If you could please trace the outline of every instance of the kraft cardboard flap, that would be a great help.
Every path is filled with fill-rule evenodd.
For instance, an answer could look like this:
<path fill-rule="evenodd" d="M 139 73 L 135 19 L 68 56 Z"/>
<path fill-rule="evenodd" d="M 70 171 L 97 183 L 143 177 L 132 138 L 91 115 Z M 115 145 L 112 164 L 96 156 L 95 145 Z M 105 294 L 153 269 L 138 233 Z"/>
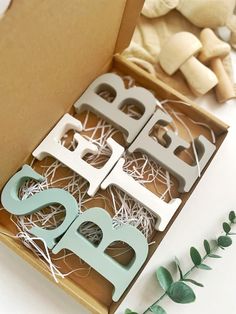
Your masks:
<path fill-rule="evenodd" d="M 35 147 L 90 83 L 112 59 L 113 53 L 127 46 L 132 35 L 135 21 L 142 4 L 142 0 L 118 0 L 114 1 L 108 0 L 22 0 L 13 2 L 5 17 L 0 22 L 0 92 L 1 96 L 0 103 L 0 129 L 2 138 L 0 174 L 0 187 L 12 173 L 20 166 L 24 159 Z"/>

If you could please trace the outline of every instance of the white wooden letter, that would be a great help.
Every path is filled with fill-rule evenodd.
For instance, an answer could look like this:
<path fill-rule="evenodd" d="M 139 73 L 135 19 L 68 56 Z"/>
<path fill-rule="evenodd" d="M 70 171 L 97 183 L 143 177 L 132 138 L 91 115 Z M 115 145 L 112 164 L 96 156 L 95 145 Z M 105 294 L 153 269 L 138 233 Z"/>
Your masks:
<path fill-rule="evenodd" d="M 129 175 L 123 171 L 123 167 L 125 160 L 121 158 L 110 173 L 102 183 L 101 186 L 102 189 L 106 189 L 110 185 L 114 185 L 118 187 L 135 199 L 137 201 L 141 203 L 144 207 L 150 211 L 158 218 L 157 223 L 155 228 L 160 231 L 164 230 L 177 209 L 181 203 L 181 199 L 177 198 L 172 200 L 168 203 L 162 200 L 157 196 L 139 183 Z"/>
<path fill-rule="evenodd" d="M 92 166 L 82 159 L 87 153 L 97 154 L 98 150 L 96 146 L 84 138 L 78 133 L 74 134 L 74 138 L 79 144 L 73 152 L 63 146 L 60 141 L 64 134 L 70 130 L 74 130 L 78 132 L 82 130 L 81 122 L 69 114 L 65 114 L 63 117 L 54 128 L 42 142 L 33 152 L 33 156 L 40 160 L 49 155 L 52 156 L 87 180 L 88 180 L 89 184 L 88 194 L 93 197 L 99 188 L 101 183 L 113 167 L 124 151 L 124 148 L 111 138 L 108 138 L 107 143 L 112 151 L 111 157 L 103 167 L 99 169 Z"/>

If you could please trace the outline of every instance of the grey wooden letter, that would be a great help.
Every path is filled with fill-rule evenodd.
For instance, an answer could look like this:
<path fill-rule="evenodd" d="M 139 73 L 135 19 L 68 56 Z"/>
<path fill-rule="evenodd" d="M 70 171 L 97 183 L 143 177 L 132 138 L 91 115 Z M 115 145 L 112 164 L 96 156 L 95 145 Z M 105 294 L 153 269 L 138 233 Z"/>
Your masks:
<path fill-rule="evenodd" d="M 179 151 L 190 147 L 190 144 L 182 139 L 170 130 L 166 131 L 165 138 L 168 143 L 168 147 L 164 147 L 149 136 L 150 131 L 157 122 L 162 125 L 166 125 L 173 121 L 171 117 L 160 110 L 157 110 L 153 116 L 146 125 L 135 140 L 128 149 L 129 152 L 139 151 L 145 153 L 175 176 L 179 182 L 179 192 L 188 192 L 198 177 L 198 170 L 197 165 L 189 165 L 178 157 L 174 152 Z M 216 148 L 211 142 L 207 140 L 204 136 L 200 135 L 194 141 L 198 155 L 200 169 L 202 170 L 210 159 Z"/>
<path fill-rule="evenodd" d="M 141 87 L 133 87 L 127 90 L 124 86 L 123 80 L 117 75 L 112 73 L 108 73 L 98 77 L 87 89 L 82 96 L 78 99 L 74 105 L 77 113 L 87 109 L 92 111 L 108 121 L 118 129 L 126 134 L 126 141 L 129 145 L 133 141 L 145 124 L 155 111 L 156 104 L 156 100 L 152 93 Z M 129 116 L 125 113 L 121 111 L 122 106 L 132 104 L 144 110 L 143 115 L 137 120 Z M 115 97 L 112 104 L 97 94 L 104 90 L 111 91 Z"/>

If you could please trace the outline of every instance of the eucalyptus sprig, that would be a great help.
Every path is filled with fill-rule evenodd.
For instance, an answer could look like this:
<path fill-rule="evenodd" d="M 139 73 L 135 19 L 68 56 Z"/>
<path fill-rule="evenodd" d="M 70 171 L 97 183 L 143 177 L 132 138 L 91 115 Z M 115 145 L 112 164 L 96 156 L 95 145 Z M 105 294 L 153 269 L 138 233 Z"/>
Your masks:
<path fill-rule="evenodd" d="M 183 273 L 180 263 L 177 257 L 175 257 L 175 262 L 179 275 L 179 279 L 175 282 L 172 276 L 168 269 L 162 266 L 157 269 L 156 274 L 156 278 L 164 292 L 156 301 L 143 312 L 143 314 L 149 313 L 160 314 L 167 314 L 166 310 L 162 307 L 159 304 L 162 299 L 167 296 L 173 301 L 177 303 L 185 304 L 194 302 L 196 298 L 195 294 L 193 290 L 187 283 L 189 283 L 203 288 L 203 284 L 196 281 L 188 277 L 195 269 L 206 270 L 211 270 L 212 268 L 205 263 L 206 259 L 211 258 L 221 258 L 221 256 L 215 253 L 220 249 L 224 250 L 224 249 L 232 245 L 232 240 L 231 236 L 236 234 L 236 233 L 231 232 L 232 225 L 236 223 L 236 215 L 234 211 L 230 211 L 228 217 L 228 221 L 222 224 L 224 235 L 220 235 L 214 242 L 214 245 L 211 246 L 208 240 L 203 240 L 203 245 L 205 250 L 205 254 L 203 257 L 195 247 L 190 247 L 190 255 L 193 265 L 186 273 Z M 126 309 L 125 314 L 139 314 L 129 309 Z"/>

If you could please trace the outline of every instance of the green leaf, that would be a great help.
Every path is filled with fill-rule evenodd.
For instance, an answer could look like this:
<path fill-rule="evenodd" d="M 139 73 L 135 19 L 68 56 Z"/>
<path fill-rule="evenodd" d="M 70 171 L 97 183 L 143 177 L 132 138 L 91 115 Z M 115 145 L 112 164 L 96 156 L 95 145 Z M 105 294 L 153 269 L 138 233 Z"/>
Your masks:
<path fill-rule="evenodd" d="M 163 289 L 163 290 L 167 291 L 169 287 L 170 287 L 173 282 L 173 279 L 170 273 L 165 267 L 162 266 L 158 268 L 156 272 L 157 279 Z"/>
<path fill-rule="evenodd" d="M 231 229 L 230 225 L 226 222 L 224 222 L 223 225 L 223 229 L 227 235 L 231 230 Z"/>
<path fill-rule="evenodd" d="M 206 240 L 204 240 L 204 247 L 207 254 L 210 254 L 211 251 L 209 242 Z"/>
<path fill-rule="evenodd" d="M 235 221 L 236 216 L 234 211 L 230 211 L 229 216 L 229 218 L 230 222 L 234 223 Z"/>
<path fill-rule="evenodd" d="M 214 254 L 209 254 L 208 256 L 212 258 L 221 258 L 221 256 Z"/>
<path fill-rule="evenodd" d="M 217 240 L 218 245 L 221 247 L 229 247 L 232 243 L 232 239 L 228 236 L 220 236 Z"/>
<path fill-rule="evenodd" d="M 205 264 L 201 264 L 196 267 L 203 270 L 212 270 L 212 268 Z"/>
<path fill-rule="evenodd" d="M 129 309 L 126 309 L 125 312 L 125 314 L 138 314 L 138 313 L 133 311 Z"/>
<path fill-rule="evenodd" d="M 183 273 L 181 269 L 179 260 L 176 256 L 175 258 L 175 262 L 179 272 L 181 280 L 183 277 Z"/>
<path fill-rule="evenodd" d="M 192 279 L 184 279 L 181 281 L 189 282 L 195 285 L 200 287 L 204 287 L 203 284 L 200 283 Z"/>
<path fill-rule="evenodd" d="M 168 295 L 171 299 L 172 300 L 177 303 L 185 304 L 189 303 L 194 302 L 196 297 L 195 296 L 194 292 L 191 287 L 190 287 L 183 282 L 182 281 L 178 281 L 178 282 L 173 283 L 170 287 L 167 292 Z"/>
<path fill-rule="evenodd" d="M 191 247 L 190 250 L 190 255 L 193 262 L 195 266 L 200 265 L 202 260 L 201 256 L 197 249 L 193 247 Z"/>
<path fill-rule="evenodd" d="M 162 307 L 158 305 L 153 305 L 155 306 L 151 306 L 150 309 L 151 312 L 157 314 L 168 314 L 166 312 Z"/>

